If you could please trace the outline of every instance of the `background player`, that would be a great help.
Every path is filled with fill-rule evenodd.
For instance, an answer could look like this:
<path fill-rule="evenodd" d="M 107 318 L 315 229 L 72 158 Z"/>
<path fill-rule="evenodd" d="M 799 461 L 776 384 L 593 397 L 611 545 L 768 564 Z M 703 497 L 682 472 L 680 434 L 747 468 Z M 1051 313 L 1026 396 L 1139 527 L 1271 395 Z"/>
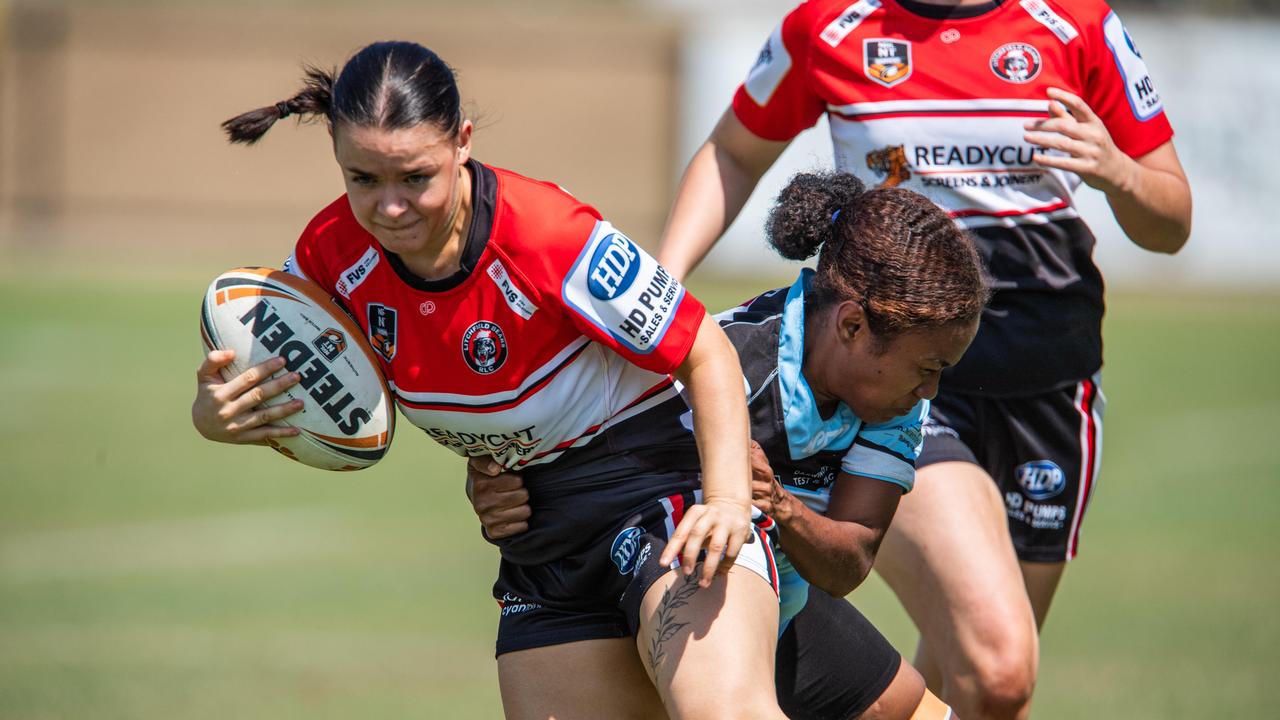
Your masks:
<path fill-rule="evenodd" d="M 782 608 L 776 679 L 780 704 L 791 718 L 942 718 L 949 710 L 923 688 L 923 680 L 853 606 L 841 599 L 865 579 L 903 493 L 911 490 L 924 417 L 943 368 L 956 363 L 973 337 L 987 293 L 974 245 L 937 207 L 919 194 L 899 189 L 865 190 L 851 174 L 797 175 L 780 195 L 767 224 L 770 243 L 785 257 L 802 260 L 820 252 L 816 272 L 806 269 L 791 287 L 773 290 L 716 317 L 739 352 L 748 386 L 753 445 L 753 503 L 776 521 L 782 550 L 778 555 Z M 470 497 L 490 537 L 516 537 L 538 513 L 527 504 L 520 477 L 489 461 L 470 462 Z"/>
<path fill-rule="evenodd" d="M 917 489 L 904 501 L 880 555 L 879 569 L 922 632 L 916 663 L 928 681 L 964 718 L 1026 716 L 1038 664 L 1038 626 L 1043 623 L 1066 561 L 1077 552 L 1080 525 L 1098 474 L 1103 400 L 1100 392 L 1102 280 L 1091 258 L 1093 237 L 1074 209 L 1072 193 L 1081 181 L 1104 192 L 1120 225 L 1135 243 L 1152 251 L 1175 252 L 1186 242 L 1190 227 L 1191 197 L 1159 96 L 1140 55 L 1117 16 L 1100 0 L 1066 3 L 1049 0 L 814 0 L 796 7 L 776 29 L 711 136 L 690 162 L 674 205 L 659 259 L 680 278 L 692 270 L 740 210 L 759 179 L 791 140 L 825 113 L 829 117 L 837 168 L 864 173 L 874 168 L 883 183 L 920 190 L 974 233 L 996 290 L 976 341 L 961 363 L 947 371 L 926 432 Z"/>
<path fill-rule="evenodd" d="M 453 72 L 438 56 L 418 44 L 399 42 L 367 45 L 336 76 L 312 68 L 303 91 L 288 100 L 240 115 L 223 124 L 233 141 L 252 143 L 286 115 L 318 116 L 327 122 L 348 192 L 320 212 L 303 233 L 285 269 L 318 283 L 354 316 L 374 342 L 402 413 L 435 439 L 463 455 L 492 457 L 507 467 L 523 467 L 547 510 L 521 539 L 501 544 L 503 559 L 494 595 L 503 608 L 498 635 L 499 673 L 505 710 L 510 718 L 613 717 L 781 718 L 771 687 L 777 601 L 767 540 L 750 526 L 746 418 L 735 352 L 699 303 L 625 236 L 561 189 L 471 160 L 472 124 L 462 116 Z M 297 373 L 272 376 L 284 364 L 276 358 L 225 382 L 218 374 L 234 354 L 211 352 L 199 369 L 193 423 L 209 440 L 255 444 L 292 432 L 269 424 L 301 409 L 296 401 L 262 409 L 260 403 L 299 381 Z M 702 417 L 695 446 L 679 456 L 666 450 L 669 438 L 689 435 L 678 422 L 652 423 L 646 414 L 666 403 L 682 404 L 671 377 L 677 378 Z M 652 311 L 647 320 L 636 319 L 641 306 Z"/>

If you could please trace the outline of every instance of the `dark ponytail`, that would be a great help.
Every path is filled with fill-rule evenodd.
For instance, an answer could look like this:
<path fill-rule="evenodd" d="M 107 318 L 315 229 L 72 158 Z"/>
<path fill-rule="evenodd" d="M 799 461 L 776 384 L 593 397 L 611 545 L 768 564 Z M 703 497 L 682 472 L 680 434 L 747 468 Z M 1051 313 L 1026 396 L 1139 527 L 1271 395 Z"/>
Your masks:
<path fill-rule="evenodd" d="M 246 112 L 221 123 L 231 142 L 253 144 L 279 120 L 294 114 L 301 120 L 324 118 L 332 129 L 342 123 L 388 129 L 403 129 L 430 122 L 451 138 L 456 134 L 463 123 L 455 72 L 434 52 L 418 44 L 409 42 L 379 42 L 367 46 L 355 54 L 338 74 L 311 66 L 305 68 L 303 89 L 287 100 Z"/>
<path fill-rule="evenodd" d="M 768 240 L 785 258 L 804 259 L 819 253 L 816 275 L 806 299 L 813 313 L 846 300 L 863 305 L 871 331 L 885 340 L 909 330 L 977 320 L 990 295 L 979 257 L 970 237 L 942 210 L 920 194 L 900 188 L 865 189 L 862 183 L 850 174 L 798 174 L 779 195 L 767 224 Z"/>
<path fill-rule="evenodd" d="M 766 230 L 768 241 L 783 257 L 794 260 L 803 260 L 813 256 L 824 245 L 832 240 L 835 224 L 832 219 L 841 209 L 850 206 L 865 190 L 863 183 L 851 174 L 806 174 L 797 174 L 780 193 L 767 221 Z"/>

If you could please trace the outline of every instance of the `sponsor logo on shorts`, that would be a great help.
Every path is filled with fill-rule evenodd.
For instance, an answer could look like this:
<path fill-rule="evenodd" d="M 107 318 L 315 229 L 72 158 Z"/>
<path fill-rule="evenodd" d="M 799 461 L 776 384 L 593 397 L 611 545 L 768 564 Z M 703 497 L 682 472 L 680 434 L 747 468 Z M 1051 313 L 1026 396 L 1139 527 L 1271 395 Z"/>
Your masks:
<path fill-rule="evenodd" d="M 1062 492 L 1066 485 L 1065 473 L 1056 463 L 1046 460 L 1040 460 L 1022 464 L 1015 469 L 1015 479 L 1026 495 L 1033 500 L 1044 500 L 1057 496 Z"/>
<path fill-rule="evenodd" d="M 908 79 L 912 73 L 911 50 L 911 41 L 879 38 L 869 38 L 863 40 L 864 72 L 868 78 L 885 87 L 892 87 Z"/>
<path fill-rule="evenodd" d="M 370 276 L 372 270 L 378 264 L 380 256 L 375 248 L 369 247 L 365 254 L 353 264 L 340 273 L 335 285 L 337 292 L 344 297 L 349 299 L 352 292 Z"/>
<path fill-rule="evenodd" d="M 478 321 L 470 326 L 464 333 L 462 343 L 462 353 L 465 361 L 474 372 L 485 375 L 495 372 L 502 367 L 508 354 L 505 336 L 501 328 L 495 323 L 488 321 Z"/>
<path fill-rule="evenodd" d="M 612 561 L 618 568 L 620 574 L 630 574 L 638 565 L 637 560 L 639 548 L 639 539 L 643 533 L 641 528 L 633 526 L 623 530 L 614 538 L 610 552 Z"/>
<path fill-rule="evenodd" d="M 1005 494 L 1006 511 L 1009 518 L 1023 523 L 1035 529 L 1060 530 L 1064 528 L 1067 518 L 1067 509 L 1065 505 L 1040 503 L 1024 498 L 1020 492 L 1010 491 Z"/>
<path fill-rule="evenodd" d="M 397 311 L 393 308 L 377 303 L 368 303 L 367 308 L 368 334 L 371 345 L 387 362 L 391 362 L 396 353 L 397 317 Z"/>
<path fill-rule="evenodd" d="M 1000 46 L 991 56 L 989 62 L 992 72 L 1001 79 L 1014 84 L 1021 84 L 1029 82 L 1039 75 L 1042 65 L 1041 55 L 1036 48 L 1026 43 L 1014 42 Z"/>
<path fill-rule="evenodd" d="M 501 616 L 505 617 L 511 615 L 519 614 L 533 610 L 540 609 L 543 605 L 526 601 L 525 599 L 510 593 L 504 593 L 503 598 L 498 601 L 500 608 Z"/>
<path fill-rule="evenodd" d="M 638 253 L 634 244 L 620 233 L 614 233 L 600 243 L 592 256 L 589 264 L 588 289 L 593 296 L 601 300 L 611 300 L 627 290 L 634 281 L 639 270 Z"/>
<path fill-rule="evenodd" d="M 652 553 L 652 543 L 646 543 L 641 549 L 637 557 L 632 570 L 633 573 L 638 573 L 644 566 Z"/>
<path fill-rule="evenodd" d="M 346 349 L 346 339 L 344 334 L 340 331 L 333 328 L 328 328 L 312 341 L 313 346 L 317 349 L 326 360 L 333 362 Z"/>

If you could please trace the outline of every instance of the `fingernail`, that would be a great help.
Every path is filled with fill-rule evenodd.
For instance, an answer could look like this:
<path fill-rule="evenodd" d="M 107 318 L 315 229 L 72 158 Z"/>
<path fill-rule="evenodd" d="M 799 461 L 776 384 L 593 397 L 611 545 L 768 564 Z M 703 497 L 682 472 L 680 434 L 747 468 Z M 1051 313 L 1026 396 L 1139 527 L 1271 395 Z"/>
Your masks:
<path fill-rule="evenodd" d="M 285 366 L 285 358 L 277 356 L 271 359 L 271 367 L 275 368 L 279 368 Z"/>

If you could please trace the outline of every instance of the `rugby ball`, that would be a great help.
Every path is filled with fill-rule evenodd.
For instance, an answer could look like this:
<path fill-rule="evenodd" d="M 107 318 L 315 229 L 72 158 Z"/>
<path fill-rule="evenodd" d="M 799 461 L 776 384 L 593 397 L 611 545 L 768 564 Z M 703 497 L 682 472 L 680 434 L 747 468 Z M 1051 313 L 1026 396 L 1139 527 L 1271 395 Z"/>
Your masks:
<path fill-rule="evenodd" d="M 394 434 L 395 412 L 392 396 L 371 346 L 365 341 L 363 331 L 331 296 L 314 284 L 289 273 L 268 268 L 247 267 L 230 270 L 215 278 L 206 292 L 201 309 L 201 335 L 206 350 L 231 349 L 236 353 L 234 361 L 221 371 L 226 381 L 274 356 L 284 356 L 287 365 L 278 373 L 299 372 L 301 381 L 265 404 L 273 405 L 297 399 L 304 402 L 304 409 L 277 422 L 302 430 L 297 436 L 272 439 L 269 443 L 278 452 L 301 463 L 321 469 L 345 471 L 367 468 L 385 456 Z"/>

